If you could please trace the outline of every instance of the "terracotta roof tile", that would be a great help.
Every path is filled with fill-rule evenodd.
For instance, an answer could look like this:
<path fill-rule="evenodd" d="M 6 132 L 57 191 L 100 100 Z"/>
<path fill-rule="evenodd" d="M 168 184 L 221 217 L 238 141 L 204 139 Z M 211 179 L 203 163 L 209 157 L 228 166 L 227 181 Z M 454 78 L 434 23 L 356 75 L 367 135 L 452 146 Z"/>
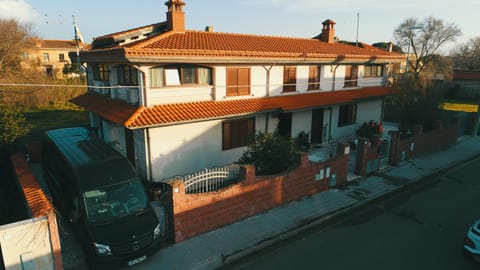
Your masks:
<path fill-rule="evenodd" d="M 260 98 L 250 98 L 220 101 L 208 101 L 184 103 L 158 105 L 150 107 L 142 107 L 134 108 L 121 101 L 113 100 L 91 93 L 87 93 L 72 100 L 72 102 L 113 122 L 124 126 L 133 129 L 152 126 L 158 126 L 220 118 L 229 118 L 241 115 L 249 115 L 262 112 L 266 112 L 281 109 L 285 111 L 289 111 L 348 103 L 353 102 L 357 100 L 396 94 L 399 90 L 385 87 L 370 87 L 357 90 L 299 94 Z"/>
<path fill-rule="evenodd" d="M 405 57 L 401 54 L 378 49 L 371 46 L 357 47 L 346 44 L 336 43 L 330 44 L 315 38 L 298 38 L 241 34 L 214 32 L 188 31 L 182 32 L 166 32 L 159 35 L 155 35 L 143 40 L 121 46 L 112 47 L 112 51 L 122 47 L 126 56 L 139 57 L 164 57 L 173 56 L 196 57 L 221 57 L 278 58 L 316 59 L 323 58 L 336 59 L 340 58 L 345 59 L 385 59 L 403 61 Z M 82 52 L 82 57 L 100 56 L 109 50 L 94 49 Z M 103 38 L 113 37 L 128 33 L 128 31 L 104 36 Z"/>
<path fill-rule="evenodd" d="M 11 160 L 14 165 L 15 172 L 17 176 L 20 185 L 23 191 L 26 200 L 31 210 L 33 218 L 43 216 L 53 209 L 51 202 L 50 202 L 40 186 L 37 180 L 32 173 L 27 162 L 21 154 L 16 154 L 11 156 Z"/>

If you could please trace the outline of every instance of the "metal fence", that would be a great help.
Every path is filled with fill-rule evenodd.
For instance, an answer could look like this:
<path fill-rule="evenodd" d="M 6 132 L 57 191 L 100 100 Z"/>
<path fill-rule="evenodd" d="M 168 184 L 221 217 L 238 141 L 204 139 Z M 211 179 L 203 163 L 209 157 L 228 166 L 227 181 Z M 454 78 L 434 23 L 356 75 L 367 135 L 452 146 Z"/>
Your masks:
<path fill-rule="evenodd" d="M 181 177 L 185 185 L 185 189 L 187 194 L 194 194 L 212 192 L 228 186 L 233 184 L 239 182 L 239 176 L 240 166 L 235 164 L 221 167 L 208 168 L 190 175 L 188 175 Z"/>

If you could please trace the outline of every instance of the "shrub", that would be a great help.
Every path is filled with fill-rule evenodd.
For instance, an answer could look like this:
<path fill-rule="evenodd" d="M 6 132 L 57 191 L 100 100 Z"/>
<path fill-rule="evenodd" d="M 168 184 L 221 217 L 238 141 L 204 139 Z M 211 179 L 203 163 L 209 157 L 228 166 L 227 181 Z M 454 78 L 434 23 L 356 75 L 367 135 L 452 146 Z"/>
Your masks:
<path fill-rule="evenodd" d="M 256 168 L 257 175 L 266 175 L 278 173 L 291 168 L 295 163 L 295 154 L 291 140 L 288 139 L 282 136 L 276 131 L 273 133 L 264 133 L 260 132 L 255 135 L 255 140 L 242 155 L 238 162 L 242 164 L 253 164 Z"/>
<path fill-rule="evenodd" d="M 0 113 L 0 145 L 6 147 L 13 147 L 15 142 L 21 137 L 25 136 L 30 130 L 33 126 L 27 121 L 24 115 L 14 110 L 6 110 Z"/>
<path fill-rule="evenodd" d="M 311 146 L 310 144 L 309 135 L 309 134 L 303 131 L 302 131 L 294 138 L 294 142 L 295 150 L 298 151 L 305 152 L 309 150 Z"/>

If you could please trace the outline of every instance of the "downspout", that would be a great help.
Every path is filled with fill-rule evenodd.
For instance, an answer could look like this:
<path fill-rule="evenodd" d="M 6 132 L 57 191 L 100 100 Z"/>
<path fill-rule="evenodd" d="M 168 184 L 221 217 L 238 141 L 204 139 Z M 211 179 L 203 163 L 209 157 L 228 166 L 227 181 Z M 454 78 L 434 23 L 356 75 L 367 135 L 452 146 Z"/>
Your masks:
<path fill-rule="evenodd" d="M 152 178 L 153 173 L 152 168 L 151 146 L 150 145 L 150 135 L 149 128 L 145 128 L 144 131 L 145 142 L 147 158 L 146 159 L 146 163 L 147 168 L 146 172 L 147 174 L 147 178 L 149 182 L 153 182 L 153 176 Z"/>
<path fill-rule="evenodd" d="M 328 109 L 330 110 L 329 123 L 329 135 L 328 142 L 330 143 L 332 138 L 331 133 L 332 122 L 333 112 L 333 108 L 331 107 Z"/>
<path fill-rule="evenodd" d="M 331 72 L 333 76 L 332 81 L 332 88 L 331 90 L 332 92 L 335 91 L 336 77 L 336 71 L 339 66 L 340 65 L 332 66 L 331 64 L 330 68 L 331 66 Z"/>
<path fill-rule="evenodd" d="M 268 66 L 270 67 L 263 66 L 266 72 L 266 97 L 269 97 L 270 89 L 270 72 L 273 67 L 273 65 Z M 265 132 L 268 132 L 268 127 L 270 114 L 268 111 L 266 114 L 265 128 Z"/>

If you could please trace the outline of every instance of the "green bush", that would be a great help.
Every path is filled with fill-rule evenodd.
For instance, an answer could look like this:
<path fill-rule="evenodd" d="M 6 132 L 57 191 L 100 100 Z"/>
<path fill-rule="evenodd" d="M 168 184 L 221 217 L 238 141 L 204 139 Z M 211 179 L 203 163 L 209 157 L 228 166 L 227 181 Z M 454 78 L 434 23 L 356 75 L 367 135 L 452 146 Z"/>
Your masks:
<path fill-rule="evenodd" d="M 309 134 L 303 131 L 302 131 L 294 138 L 294 142 L 295 150 L 298 151 L 305 152 L 309 150 L 311 146 L 309 138 Z"/>
<path fill-rule="evenodd" d="M 24 115 L 14 110 L 6 110 L 0 113 L 0 145 L 9 148 L 13 147 L 15 142 L 20 138 L 26 135 L 30 130 L 33 126 L 27 120 Z"/>
<path fill-rule="evenodd" d="M 282 136 L 276 131 L 273 133 L 264 133 L 260 132 L 256 134 L 254 143 L 248 147 L 241 157 L 238 162 L 242 164 L 253 164 L 256 168 L 256 175 L 266 175 L 279 173 L 292 167 L 295 163 L 295 152 L 291 140 L 288 139 Z"/>

